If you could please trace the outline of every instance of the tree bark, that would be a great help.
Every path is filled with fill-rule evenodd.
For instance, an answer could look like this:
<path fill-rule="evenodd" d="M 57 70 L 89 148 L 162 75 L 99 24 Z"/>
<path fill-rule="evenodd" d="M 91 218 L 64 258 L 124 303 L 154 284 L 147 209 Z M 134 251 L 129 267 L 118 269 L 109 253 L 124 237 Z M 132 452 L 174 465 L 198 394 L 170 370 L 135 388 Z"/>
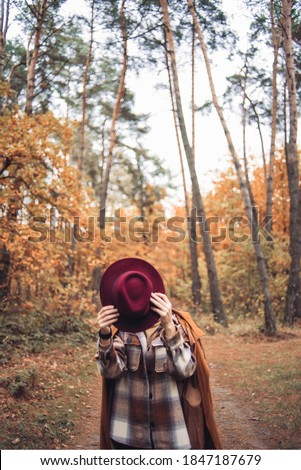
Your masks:
<path fill-rule="evenodd" d="M 263 135 L 262 135 L 260 119 L 258 113 L 256 109 L 256 104 L 252 101 L 248 95 L 249 94 L 246 94 L 246 98 L 249 102 L 251 106 L 255 116 L 256 122 L 261 144 L 262 157 L 263 161 L 264 177 L 265 185 L 267 185 L 267 176 L 266 159 L 264 146 Z"/>
<path fill-rule="evenodd" d="M 0 21 L 1 25 L 0 26 L 0 81 L 3 81 L 3 71 L 5 59 L 5 55 L 6 39 L 8 28 L 9 15 L 10 5 L 10 0 L 6 0 L 6 6 L 4 0 L 1 0 L 1 14 Z"/>
<path fill-rule="evenodd" d="M 86 138 L 86 118 L 87 96 L 87 87 L 89 76 L 89 71 L 92 59 L 93 38 L 94 34 L 95 8 L 95 0 L 92 0 L 91 5 L 90 35 L 89 45 L 88 50 L 83 78 L 82 101 L 82 114 L 81 131 L 81 135 L 80 148 L 78 158 L 78 165 L 79 174 L 80 176 L 83 168 L 83 163 L 85 158 Z M 71 254 L 69 256 L 69 275 L 73 276 L 75 268 L 75 257 L 74 257 L 76 246 L 76 240 L 74 236 L 75 230 L 75 226 L 73 223 L 72 226 Z"/>
<path fill-rule="evenodd" d="M 124 12 L 125 0 L 123 0 L 119 12 L 119 20 L 123 41 L 123 58 L 122 67 L 117 95 L 112 117 L 108 155 L 106 159 L 106 166 L 100 186 L 100 216 L 99 221 L 101 230 L 105 228 L 105 219 L 106 203 L 109 179 L 113 160 L 113 153 L 116 142 L 116 124 L 120 111 L 122 99 L 125 91 L 125 81 L 127 66 L 127 33 Z"/>
<path fill-rule="evenodd" d="M 191 267 L 192 291 L 192 298 L 196 310 L 201 303 L 201 281 L 198 269 L 198 259 L 197 246 L 195 241 L 196 239 L 196 219 L 194 209 L 190 212 L 188 195 L 185 174 L 182 151 L 176 113 L 174 95 L 172 83 L 169 59 L 166 41 L 165 42 L 166 61 L 167 73 L 168 71 L 169 86 L 174 124 L 178 149 L 180 160 L 181 170 L 183 183 L 185 206 L 185 210 L 187 221 L 187 229 L 189 240 L 190 263 Z M 192 199 L 194 201 L 193 196 Z"/>
<path fill-rule="evenodd" d="M 270 9 L 271 31 L 273 50 L 272 86 L 272 104 L 271 127 L 271 133 L 270 156 L 268 171 L 266 203 L 266 213 L 267 221 L 266 230 L 270 233 L 272 233 L 272 216 L 273 194 L 274 177 L 275 157 L 275 147 L 277 127 L 278 92 L 277 87 L 278 63 L 278 55 L 281 38 L 281 30 L 279 29 L 277 34 L 275 25 L 274 4 L 274 0 L 270 0 Z"/>
<path fill-rule="evenodd" d="M 9 92 L 12 80 L 12 79 L 17 68 L 21 66 L 23 62 L 19 62 L 13 66 L 7 80 L 7 90 L 5 96 L 4 102 L 1 111 L 1 115 L 4 115 L 5 111 L 6 112 L 8 105 L 9 97 L 10 93 Z"/>
<path fill-rule="evenodd" d="M 9 284 L 8 280 L 9 278 L 10 258 L 10 254 L 5 243 L 2 243 L 0 247 L 0 261 L 1 259 L 0 268 L 0 301 L 6 297 L 9 293 Z"/>
<path fill-rule="evenodd" d="M 250 197 L 252 209 L 253 216 L 256 223 L 258 223 L 258 218 L 256 206 L 254 197 L 250 182 L 249 175 L 248 161 L 247 157 L 246 142 L 246 135 L 247 113 L 246 107 L 247 93 L 246 95 L 247 84 L 248 72 L 247 57 L 244 65 L 245 73 L 244 72 L 242 91 L 243 91 L 242 114 L 243 140 L 243 153 L 244 167 L 246 183 L 247 187 Z"/>
<path fill-rule="evenodd" d="M 86 117 L 87 95 L 87 87 L 89 75 L 89 71 L 92 59 L 93 38 L 94 34 L 95 7 L 95 0 L 92 0 L 91 7 L 90 35 L 89 47 L 86 59 L 85 69 L 83 77 L 82 103 L 82 111 L 81 134 L 81 141 L 79 154 L 78 161 L 78 170 L 82 171 L 85 155 L 86 139 Z"/>
<path fill-rule="evenodd" d="M 284 323 L 292 327 L 295 316 L 300 316 L 300 270 L 301 248 L 301 190 L 299 187 L 299 162 L 297 148 L 297 105 L 296 82 L 292 40 L 292 30 L 291 19 L 293 0 L 282 0 L 282 19 L 281 21 L 284 39 L 284 46 L 288 93 L 289 115 L 289 140 L 287 144 L 287 156 L 286 161 L 289 187 L 290 201 L 290 245 L 289 249 L 291 262 L 286 297 L 286 306 L 284 318 Z"/>
<path fill-rule="evenodd" d="M 283 111 L 284 131 L 284 146 L 286 162 L 287 162 L 287 157 L 288 153 L 287 149 L 288 141 L 287 134 L 288 136 L 287 127 L 288 127 L 287 124 L 287 79 L 286 79 L 283 86 Z"/>
<path fill-rule="evenodd" d="M 192 209 L 190 212 L 190 231 L 188 231 L 190 238 L 191 265 L 192 277 L 192 291 L 194 306 L 195 306 L 195 312 L 201 303 L 201 281 L 198 269 L 198 254 L 197 245 L 195 241 L 197 236 L 196 223 L 196 195 L 192 186 Z M 192 59 L 191 78 L 191 103 L 192 145 L 192 155 L 194 163 L 195 161 L 195 29 L 192 21 L 192 44 L 191 55 Z M 188 217 L 189 212 L 187 214 Z"/>
<path fill-rule="evenodd" d="M 14 189 L 11 194 L 7 201 L 6 222 L 3 223 L 7 228 L 10 233 L 10 241 L 12 245 L 14 242 L 16 232 L 13 226 L 17 224 L 17 218 L 22 206 L 22 200 L 19 196 L 19 189 L 22 181 L 18 178 L 14 178 Z M 0 300 L 4 298 L 9 295 L 10 291 L 10 270 L 11 266 L 12 254 L 9 250 L 5 242 L 1 242 L 0 245 Z M 9 167 L 9 159 L 6 166 Z M 12 176 L 15 176 L 12 171 Z"/>
<path fill-rule="evenodd" d="M 71 240 L 70 247 L 70 251 L 68 255 L 68 272 L 70 277 L 72 277 L 74 275 L 75 267 L 75 252 L 76 248 L 75 229 L 75 225 L 73 221 L 70 225 L 70 234 Z"/>
<path fill-rule="evenodd" d="M 47 0 L 42 0 L 38 13 L 37 18 L 37 22 L 34 33 L 30 37 L 28 45 L 27 56 L 27 80 L 26 95 L 25 112 L 28 116 L 32 114 L 33 106 L 33 101 L 35 89 L 35 77 L 36 67 L 38 59 L 39 54 L 40 42 L 42 31 L 42 27 L 45 17 L 47 9 Z M 32 54 L 30 54 L 30 44 L 33 36 L 34 40 L 34 46 Z"/>
<path fill-rule="evenodd" d="M 98 260 L 99 264 L 99 265 L 95 267 L 93 271 L 91 283 L 92 297 L 92 302 L 97 306 L 95 307 L 100 308 L 99 288 L 100 284 L 101 276 L 101 269 L 100 265 L 101 257 L 101 247 L 97 247 L 95 252 L 96 260 Z"/>
<path fill-rule="evenodd" d="M 258 234 L 258 225 L 254 219 L 251 200 L 246 180 L 244 177 L 241 165 L 237 154 L 221 107 L 219 104 L 216 93 L 206 46 L 200 24 L 197 17 L 192 0 L 187 0 L 188 2 L 189 10 L 193 18 L 196 30 L 200 43 L 206 67 L 213 102 L 223 128 L 236 171 L 247 216 L 251 231 L 253 244 L 255 250 L 257 263 L 261 282 L 264 299 L 265 333 L 268 335 L 274 335 L 276 331 L 276 325 L 272 307 L 266 263 Z"/>
<path fill-rule="evenodd" d="M 183 111 L 177 70 L 174 42 L 169 19 L 167 0 L 160 0 L 167 41 L 170 57 L 177 114 L 184 148 L 190 172 L 191 179 L 198 215 L 202 217 L 202 222 L 200 223 L 203 240 L 203 247 L 206 260 L 212 307 L 215 320 L 227 326 L 227 319 L 225 314 L 220 291 L 212 246 L 201 195 L 195 167 L 192 149 L 189 143 Z"/>

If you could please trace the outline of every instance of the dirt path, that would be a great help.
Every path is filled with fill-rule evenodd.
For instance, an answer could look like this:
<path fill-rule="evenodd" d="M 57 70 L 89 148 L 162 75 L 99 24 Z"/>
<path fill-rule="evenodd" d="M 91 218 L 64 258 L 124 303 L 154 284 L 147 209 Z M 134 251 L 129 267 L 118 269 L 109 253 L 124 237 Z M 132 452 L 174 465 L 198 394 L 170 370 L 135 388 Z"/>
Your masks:
<path fill-rule="evenodd" d="M 224 371 L 216 364 L 210 364 L 211 373 L 211 386 L 215 411 L 215 416 L 221 437 L 222 443 L 224 449 L 269 449 L 278 448 L 277 434 L 276 431 L 272 433 L 270 429 L 264 427 L 257 417 L 249 403 L 241 402 L 235 394 L 229 388 L 219 385 L 223 380 L 223 375 Z M 72 448 L 85 450 L 90 449 L 99 449 L 99 433 L 100 413 L 101 381 L 96 371 L 95 374 L 95 379 L 86 401 L 86 405 L 82 412 L 82 416 L 77 423 L 75 437 L 72 443 Z M 209 336 L 206 340 L 206 351 L 210 354 L 210 349 L 213 339 Z"/>
<path fill-rule="evenodd" d="M 75 437 L 71 445 L 73 449 L 80 449 L 84 450 L 95 449 L 99 449 L 100 421 L 100 411 L 101 389 L 101 379 L 97 371 L 95 373 L 95 380 L 93 383 L 93 387 L 89 392 L 90 397 L 86 400 L 86 404 L 82 411 L 80 419 L 76 422 L 75 431 Z"/>
<path fill-rule="evenodd" d="M 263 427 L 251 408 L 237 401 L 237 398 L 233 396 L 232 391 L 226 388 L 216 385 L 216 373 L 213 373 L 212 367 L 211 380 L 211 386 L 215 411 L 215 417 L 219 430 L 222 443 L 224 449 L 268 449 L 277 448 L 277 443 L 269 430 Z"/>

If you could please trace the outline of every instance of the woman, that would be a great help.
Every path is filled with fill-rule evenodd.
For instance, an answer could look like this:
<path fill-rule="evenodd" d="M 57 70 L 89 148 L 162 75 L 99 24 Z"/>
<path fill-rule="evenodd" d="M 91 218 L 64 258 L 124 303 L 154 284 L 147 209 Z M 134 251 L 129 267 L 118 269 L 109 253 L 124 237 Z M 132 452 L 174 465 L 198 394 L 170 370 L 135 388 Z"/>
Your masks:
<path fill-rule="evenodd" d="M 193 323 L 189 315 L 174 309 L 165 293 L 164 285 L 160 274 L 150 263 L 138 258 L 125 258 L 113 263 L 105 272 L 100 283 L 100 294 L 103 307 L 98 314 L 99 334 L 97 358 L 98 368 L 104 379 L 103 384 L 101 428 L 101 448 L 132 449 L 180 449 L 201 448 L 219 448 L 220 444 L 213 416 L 211 398 L 208 379 L 208 371 L 201 348 L 198 344 L 200 330 Z"/>

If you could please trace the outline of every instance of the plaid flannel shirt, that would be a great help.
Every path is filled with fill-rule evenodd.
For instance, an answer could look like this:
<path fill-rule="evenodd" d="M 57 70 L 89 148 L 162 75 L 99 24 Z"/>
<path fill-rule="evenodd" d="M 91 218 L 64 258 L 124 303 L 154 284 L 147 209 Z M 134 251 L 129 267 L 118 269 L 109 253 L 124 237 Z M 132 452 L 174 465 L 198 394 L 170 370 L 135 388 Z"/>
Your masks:
<path fill-rule="evenodd" d="M 191 448 L 180 400 L 179 389 L 184 380 L 192 375 L 196 368 L 196 360 L 192 353 L 184 331 L 175 318 L 177 332 L 172 338 L 166 340 L 161 324 L 157 329 L 156 334 L 152 336 L 150 344 L 147 344 L 147 335 L 143 332 L 135 333 L 128 333 L 119 331 L 106 347 L 98 340 L 98 353 L 96 358 L 99 371 L 106 378 L 115 380 L 114 394 L 110 419 L 110 435 L 113 440 L 131 447 L 143 449 L 187 449 Z"/>

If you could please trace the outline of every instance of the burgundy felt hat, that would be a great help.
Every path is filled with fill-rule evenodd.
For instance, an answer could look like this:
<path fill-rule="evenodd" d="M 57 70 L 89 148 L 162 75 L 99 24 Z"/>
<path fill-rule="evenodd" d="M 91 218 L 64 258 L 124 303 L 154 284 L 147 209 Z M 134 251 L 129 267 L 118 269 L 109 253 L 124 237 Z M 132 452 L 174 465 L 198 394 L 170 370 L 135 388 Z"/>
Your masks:
<path fill-rule="evenodd" d="M 107 268 L 102 277 L 100 284 L 100 295 L 102 306 L 113 305 L 117 308 L 120 315 L 118 320 L 113 324 L 122 331 L 135 332 L 144 331 L 154 325 L 159 319 L 159 315 L 150 308 L 156 306 L 150 302 L 151 292 L 156 292 L 165 293 L 164 283 L 159 273 L 151 264 L 140 258 L 123 258 L 113 263 Z"/>

